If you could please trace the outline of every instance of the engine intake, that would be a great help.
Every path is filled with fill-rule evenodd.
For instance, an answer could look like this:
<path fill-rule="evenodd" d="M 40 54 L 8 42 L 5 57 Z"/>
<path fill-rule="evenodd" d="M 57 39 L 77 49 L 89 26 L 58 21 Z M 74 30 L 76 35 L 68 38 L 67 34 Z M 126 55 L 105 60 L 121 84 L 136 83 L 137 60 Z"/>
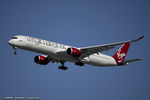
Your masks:
<path fill-rule="evenodd" d="M 35 63 L 43 65 L 47 65 L 49 62 L 48 58 L 44 56 L 42 56 L 38 55 L 40 56 L 35 56 L 34 60 L 35 62 Z"/>
<path fill-rule="evenodd" d="M 75 56 L 73 57 L 77 57 L 81 56 L 82 52 L 82 51 L 76 48 L 68 48 L 67 50 L 67 54 L 70 55 Z"/>

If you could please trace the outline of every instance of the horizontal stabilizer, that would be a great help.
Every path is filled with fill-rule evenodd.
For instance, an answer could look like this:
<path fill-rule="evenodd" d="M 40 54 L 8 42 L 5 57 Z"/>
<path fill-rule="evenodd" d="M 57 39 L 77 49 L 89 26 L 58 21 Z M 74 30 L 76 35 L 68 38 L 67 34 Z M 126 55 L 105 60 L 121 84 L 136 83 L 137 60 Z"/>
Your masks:
<path fill-rule="evenodd" d="M 123 63 L 126 64 L 138 61 L 143 60 L 145 60 L 143 58 L 139 58 L 137 59 L 133 59 L 124 61 Z"/>

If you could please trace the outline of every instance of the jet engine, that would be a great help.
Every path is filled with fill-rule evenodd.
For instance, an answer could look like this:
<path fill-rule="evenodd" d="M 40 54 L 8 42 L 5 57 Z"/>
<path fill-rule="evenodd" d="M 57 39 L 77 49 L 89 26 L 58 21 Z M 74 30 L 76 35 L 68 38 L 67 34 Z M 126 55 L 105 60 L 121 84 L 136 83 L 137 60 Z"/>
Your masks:
<path fill-rule="evenodd" d="M 34 59 L 35 63 L 43 65 L 47 65 L 49 62 L 48 58 L 45 56 L 38 55 L 37 57 L 36 55 Z"/>
<path fill-rule="evenodd" d="M 73 57 L 77 57 L 81 56 L 82 52 L 82 51 L 76 48 L 68 48 L 67 50 L 67 54 L 70 55 L 75 56 Z"/>

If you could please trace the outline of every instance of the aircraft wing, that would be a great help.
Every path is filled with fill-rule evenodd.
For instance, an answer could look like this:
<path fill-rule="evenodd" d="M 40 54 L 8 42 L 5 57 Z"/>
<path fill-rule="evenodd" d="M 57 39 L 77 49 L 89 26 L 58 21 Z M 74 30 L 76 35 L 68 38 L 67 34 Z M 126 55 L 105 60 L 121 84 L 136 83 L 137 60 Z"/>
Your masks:
<path fill-rule="evenodd" d="M 124 41 L 113 43 L 100 45 L 87 47 L 80 48 L 81 52 L 82 50 L 82 55 L 79 57 L 82 59 L 91 55 L 95 53 L 96 53 L 109 50 L 115 48 L 115 46 L 122 45 L 120 44 L 128 43 L 129 41 L 129 43 L 138 41 L 144 37 L 144 35 L 138 38 L 139 39 L 131 40 Z"/>

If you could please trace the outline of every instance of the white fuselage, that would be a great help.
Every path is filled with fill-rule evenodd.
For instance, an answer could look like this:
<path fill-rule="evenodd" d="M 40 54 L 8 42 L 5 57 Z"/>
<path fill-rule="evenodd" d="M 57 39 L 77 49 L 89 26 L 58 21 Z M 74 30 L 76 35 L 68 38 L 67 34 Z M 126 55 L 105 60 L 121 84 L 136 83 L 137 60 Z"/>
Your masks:
<path fill-rule="evenodd" d="M 67 48 L 71 47 L 73 46 L 69 46 L 62 44 L 57 43 L 44 40 L 42 40 L 40 39 L 27 36 L 17 36 L 16 35 L 17 39 L 13 39 L 9 40 L 9 42 L 8 43 L 13 46 L 18 48 L 27 50 L 39 53 L 46 55 L 47 55 L 52 59 L 55 61 L 61 61 L 68 62 L 66 61 L 73 62 L 77 62 L 78 60 L 74 57 L 70 55 L 69 56 L 66 52 Z M 83 63 L 92 65 L 97 66 L 113 66 L 117 65 L 113 57 L 99 53 L 98 54 L 94 54 L 89 56 L 90 57 L 86 57 L 83 59 L 81 59 L 81 63 L 82 61 Z"/>

